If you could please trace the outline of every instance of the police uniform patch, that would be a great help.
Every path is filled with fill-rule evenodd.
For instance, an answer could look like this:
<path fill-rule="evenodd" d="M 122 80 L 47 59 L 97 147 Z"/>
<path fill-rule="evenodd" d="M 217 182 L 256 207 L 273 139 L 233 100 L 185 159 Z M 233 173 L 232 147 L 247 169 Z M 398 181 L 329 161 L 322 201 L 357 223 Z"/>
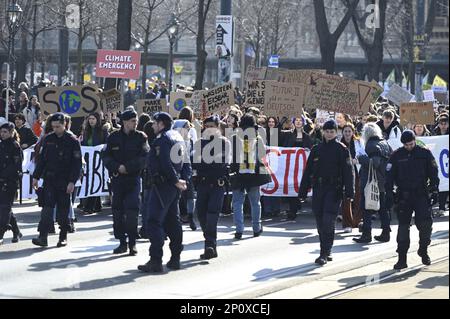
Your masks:
<path fill-rule="evenodd" d="M 312 160 L 315 162 L 319 161 L 319 158 L 317 157 Z"/>
<path fill-rule="evenodd" d="M 160 154 L 160 146 L 156 146 L 155 148 L 156 152 L 156 155 L 159 156 Z"/>
<path fill-rule="evenodd" d="M 392 164 L 390 163 L 388 163 L 386 167 L 386 171 L 388 172 L 391 171 L 392 167 Z"/>
<path fill-rule="evenodd" d="M 119 151 L 120 149 L 120 147 L 118 146 L 116 147 L 112 147 L 112 150 L 115 151 Z"/>

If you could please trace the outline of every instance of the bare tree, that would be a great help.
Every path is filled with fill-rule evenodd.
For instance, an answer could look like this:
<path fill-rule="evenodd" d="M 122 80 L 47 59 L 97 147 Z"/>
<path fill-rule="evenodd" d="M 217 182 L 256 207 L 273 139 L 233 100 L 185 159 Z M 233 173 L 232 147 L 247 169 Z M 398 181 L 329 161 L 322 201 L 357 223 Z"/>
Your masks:
<path fill-rule="evenodd" d="M 322 66 L 326 69 L 328 74 L 333 74 L 335 67 L 335 56 L 338 40 L 344 31 L 354 12 L 360 0 L 349 0 L 349 4 L 346 8 L 346 12 L 344 16 L 333 33 L 330 32 L 325 7 L 324 0 L 314 0 L 315 21 L 317 32 L 319 37 Z"/>
<path fill-rule="evenodd" d="M 198 24 L 197 28 L 196 49 L 197 54 L 196 67 L 196 76 L 194 90 L 201 90 L 203 87 L 204 76 L 206 67 L 206 62 L 207 54 L 205 46 L 206 46 L 205 35 L 205 24 L 207 19 L 211 4 L 211 0 L 198 0 Z"/>

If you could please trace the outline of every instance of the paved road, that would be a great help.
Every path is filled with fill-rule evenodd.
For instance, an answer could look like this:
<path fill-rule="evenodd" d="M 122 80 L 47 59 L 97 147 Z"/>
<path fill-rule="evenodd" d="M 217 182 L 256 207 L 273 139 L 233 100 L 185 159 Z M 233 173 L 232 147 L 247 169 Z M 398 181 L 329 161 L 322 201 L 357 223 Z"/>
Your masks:
<path fill-rule="evenodd" d="M 303 212 L 295 222 L 284 221 L 280 218 L 264 221 L 264 234 L 258 238 L 252 238 L 252 229 L 247 227 L 243 241 L 234 241 L 231 217 L 220 218 L 218 247 L 219 258 L 209 262 L 198 260 L 204 246 L 201 231 L 192 232 L 185 226 L 184 239 L 185 249 L 182 255 L 182 270 L 156 275 L 150 275 L 139 273 L 135 267 L 148 261 L 148 242 L 142 240 L 138 245 L 139 255 L 135 257 L 115 256 L 110 253 L 118 245 L 112 235 L 112 219 L 107 210 L 104 214 L 79 217 L 76 234 L 69 235 L 69 247 L 56 249 L 57 235 L 49 238 L 50 249 L 42 249 L 32 246 L 31 240 L 36 234 L 39 208 L 30 203 L 14 209 L 25 237 L 19 244 L 10 245 L 10 232 L 6 236 L 4 246 L 0 247 L 0 298 L 174 298 L 314 298 L 324 296 L 360 282 L 365 282 L 368 276 L 389 272 L 395 262 L 395 242 L 362 246 L 352 242 L 352 238 L 358 234 L 343 234 L 341 230 L 336 237 L 333 262 L 322 268 L 316 267 L 313 263 L 319 252 L 318 238 L 311 213 Z M 435 221 L 432 259 L 448 257 L 448 215 Z M 414 227 L 412 251 L 417 250 L 418 233 Z M 346 274 L 356 270 L 364 271 L 357 276 L 345 279 Z M 302 293 L 285 295 L 285 292 L 299 287 Z M 326 285 L 318 285 L 322 277 L 330 279 Z M 421 263 L 417 258 L 410 261 L 412 267 Z M 165 252 L 165 262 L 170 256 L 167 246 Z M 394 226 L 393 237 L 397 233 Z M 373 269 L 364 268 L 372 265 Z"/>

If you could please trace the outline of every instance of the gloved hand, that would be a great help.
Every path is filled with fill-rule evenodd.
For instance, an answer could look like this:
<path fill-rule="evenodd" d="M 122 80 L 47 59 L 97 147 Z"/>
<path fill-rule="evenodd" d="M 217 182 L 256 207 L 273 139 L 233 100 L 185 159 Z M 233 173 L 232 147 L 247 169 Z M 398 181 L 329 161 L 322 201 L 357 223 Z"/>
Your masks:
<path fill-rule="evenodd" d="M 437 190 L 432 192 L 430 197 L 431 199 L 431 206 L 433 206 L 438 203 L 439 199 L 439 193 Z"/>
<path fill-rule="evenodd" d="M 394 196 L 393 192 L 386 192 L 385 199 L 385 205 L 387 210 L 389 210 L 393 207 L 394 203 Z"/>

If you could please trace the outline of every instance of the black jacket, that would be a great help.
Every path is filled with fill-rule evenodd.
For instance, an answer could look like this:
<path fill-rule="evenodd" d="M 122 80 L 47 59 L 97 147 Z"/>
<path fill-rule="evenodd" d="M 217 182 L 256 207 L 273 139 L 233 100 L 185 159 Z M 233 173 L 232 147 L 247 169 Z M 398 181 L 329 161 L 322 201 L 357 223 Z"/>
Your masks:
<path fill-rule="evenodd" d="M 16 141 L 11 138 L 0 142 L 0 181 L 6 182 L 9 184 L 15 184 L 17 183 L 22 172 L 22 166 L 23 154 L 21 149 L 19 145 Z"/>
<path fill-rule="evenodd" d="M 33 145 L 37 142 L 38 139 L 34 133 L 31 129 L 25 126 L 23 126 L 19 129 L 16 129 L 19 135 L 20 139 L 20 145 L 24 145 L 25 144 L 29 147 Z"/>
<path fill-rule="evenodd" d="M 322 143 L 314 146 L 309 156 L 300 186 L 299 195 L 300 198 L 306 198 L 308 189 L 330 185 L 337 186 L 338 193 L 343 193 L 345 188 L 345 194 L 347 198 L 353 198 L 355 193 L 354 186 L 354 171 L 349 151 L 346 146 L 335 139 L 331 141 Z"/>
<path fill-rule="evenodd" d="M 285 135 L 283 139 L 283 147 L 296 147 L 301 148 L 312 149 L 313 145 L 313 142 L 311 138 L 307 133 L 303 132 L 303 134 L 302 141 L 298 141 L 297 138 L 297 130 L 292 131 L 294 132 L 289 132 L 285 133 Z"/>

